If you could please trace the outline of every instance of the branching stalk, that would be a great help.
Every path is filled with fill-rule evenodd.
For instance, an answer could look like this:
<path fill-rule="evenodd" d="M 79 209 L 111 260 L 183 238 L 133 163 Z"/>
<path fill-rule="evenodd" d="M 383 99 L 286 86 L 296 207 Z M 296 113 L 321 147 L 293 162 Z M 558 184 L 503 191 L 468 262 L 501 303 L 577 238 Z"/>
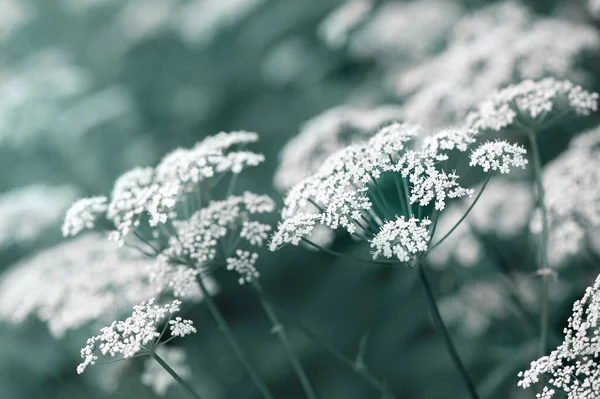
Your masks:
<path fill-rule="evenodd" d="M 284 325 L 279 320 L 268 298 L 265 294 L 259 281 L 255 279 L 251 281 L 259 299 L 261 304 L 273 326 L 272 331 L 276 333 L 284 347 L 287 355 L 297 375 L 306 394 L 309 399 L 316 399 L 316 395 L 311 385 L 309 380 L 304 371 L 301 364 L 293 350 L 287 336 Z"/>
<path fill-rule="evenodd" d="M 245 368 L 254 384 L 261 394 L 266 399 L 273 399 L 273 397 L 254 369 L 250 364 L 247 358 L 241 349 L 237 341 L 234 337 L 227 323 L 216 305 L 205 284 L 201 276 L 197 280 L 201 289 L 206 303 L 211 314 L 217 323 L 218 327 L 225 337 L 238 358 Z"/>

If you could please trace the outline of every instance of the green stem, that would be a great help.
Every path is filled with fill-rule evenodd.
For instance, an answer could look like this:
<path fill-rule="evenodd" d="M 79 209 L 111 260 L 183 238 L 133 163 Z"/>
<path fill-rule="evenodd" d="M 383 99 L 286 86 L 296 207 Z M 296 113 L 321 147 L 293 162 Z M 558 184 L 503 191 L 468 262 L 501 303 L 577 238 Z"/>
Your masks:
<path fill-rule="evenodd" d="M 305 392 L 307 397 L 310 399 L 316 399 L 315 393 L 303 369 L 301 364 L 293 350 L 289 341 L 284 327 L 279 320 L 269 300 L 265 294 L 260 283 L 255 279 L 251 281 L 254 288 L 261 303 L 261 304 L 273 326 L 272 331 L 276 333 L 284 347 L 289 358 Z"/>
<path fill-rule="evenodd" d="M 254 368 L 250 364 L 233 335 L 229 327 L 218 308 L 201 277 L 200 276 L 197 280 L 201 289 L 206 303 L 210 312 L 217 323 L 218 327 L 226 338 L 229 344 L 248 373 L 254 384 L 265 399 L 273 399 L 273 397 L 266 386 L 257 374 Z"/>
<path fill-rule="evenodd" d="M 490 171 L 483 184 L 479 192 L 471 204 L 466 211 L 459 220 L 441 239 L 437 241 L 437 243 L 430 247 L 425 255 L 431 251 L 436 247 L 442 243 L 445 239 L 449 237 L 452 232 L 461 224 L 468 215 L 480 198 L 486 187 L 491 178 L 492 172 Z"/>
<path fill-rule="evenodd" d="M 454 345 L 447 329 L 440 314 L 430 285 L 428 281 L 422 264 L 417 264 L 418 272 L 420 280 L 425 290 L 428 301 L 435 325 L 442 335 L 449 354 L 456 368 L 459 372 L 467 388 L 472 399 L 480 399 L 474 384 L 469 375 Z"/>
<path fill-rule="evenodd" d="M 151 352 L 151 355 L 159 364 L 162 367 L 176 380 L 179 385 L 185 389 L 192 398 L 199 399 L 203 398 L 198 394 L 178 375 L 159 355 L 154 352 Z"/>
<path fill-rule="evenodd" d="M 383 398 L 394 399 L 394 396 L 389 391 L 386 385 L 368 371 L 366 367 L 356 368 L 356 362 L 346 356 L 337 348 L 324 340 L 317 334 L 301 323 L 297 320 L 293 320 L 280 311 L 280 317 L 284 319 L 286 323 L 292 325 L 314 342 L 323 347 L 329 354 L 348 367 L 356 374 L 362 378 L 376 390 L 380 392 Z"/>
<path fill-rule="evenodd" d="M 541 212 L 542 224 L 542 231 L 540 243 L 541 268 L 537 270 L 542 275 L 541 301 L 540 332 L 540 355 L 543 356 L 547 353 L 548 329 L 548 324 L 549 314 L 548 310 L 549 274 L 550 269 L 547 254 L 549 230 L 547 209 L 545 203 L 545 193 L 543 185 L 541 159 L 534 132 L 529 132 L 528 136 L 532 151 L 537 199 L 537 204 Z"/>

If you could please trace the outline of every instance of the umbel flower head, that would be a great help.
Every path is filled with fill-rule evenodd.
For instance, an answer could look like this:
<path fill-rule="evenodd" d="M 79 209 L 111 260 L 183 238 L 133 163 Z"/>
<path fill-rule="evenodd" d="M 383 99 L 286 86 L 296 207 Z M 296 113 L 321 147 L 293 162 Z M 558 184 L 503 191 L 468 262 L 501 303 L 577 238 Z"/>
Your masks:
<path fill-rule="evenodd" d="M 467 113 L 495 89 L 527 79 L 537 80 L 549 76 L 564 78 L 584 76 L 582 61 L 586 53 L 596 53 L 600 47 L 600 36 L 594 27 L 557 18 L 542 17 L 528 10 L 527 6 L 515 1 L 498 1 L 483 7 L 478 7 L 454 24 L 445 49 L 432 57 L 409 68 L 397 67 L 389 73 L 388 80 L 392 90 L 403 100 L 402 106 L 406 115 L 417 115 L 430 126 L 441 126 L 464 118 Z"/>
<path fill-rule="evenodd" d="M 207 137 L 190 149 L 177 149 L 166 155 L 156 167 L 137 167 L 117 178 L 109 200 L 103 197 L 84 198 L 75 203 L 67 213 L 63 228 L 64 235 L 74 235 L 85 229 L 113 224 L 108 236 L 123 245 L 134 246 L 147 255 L 157 258 L 150 272 L 150 279 L 156 285 L 181 297 L 198 295 L 200 288 L 197 281 L 201 274 L 221 265 L 241 274 L 240 283 L 259 276 L 254 266 L 257 256 L 247 249 L 262 246 L 271 227 L 255 219 L 257 215 L 272 212 L 275 206 L 273 200 L 267 196 L 246 192 L 239 196 L 232 195 L 237 176 L 246 168 L 260 164 L 264 159 L 263 155 L 246 150 L 245 146 L 259 140 L 256 133 L 240 131 Z M 226 199 L 214 200 L 215 195 L 226 190 Z"/>
<path fill-rule="evenodd" d="M 293 187 L 286 197 L 281 221 L 271 240 L 270 249 L 274 250 L 287 243 L 296 245 L 302 240 L 311 243 L 307 238 L 319 223 L 333 229 L 344 229 L 361 240 L 369 242 L 374 249 L 374 257 L 382 255 L 388 258 L 394 257 L 403 262 L 408 262 L 426 251 L 436 224 L 438 212 L 444 209 L 448 200 L 472 195 L 474 191 L 463 187 L 458 182 L 459 176 L 447 166 L 450 160 L 455 160 L 452 153 L 463 153 L 476 143 L 476 131 L 467 129 L 447 129 L 424 139 L 419 147 L 414 145 L 415 137 L 423 132 L 420 126 L 408 124 L 393 123 L 383 127 L 369 140 L 361 144 L 354 144 L 336 152 L 326 159 L 318 171 Z M 481 166 L 485 169 L 507 171 L 512 167 L 525 167 L 526 161 L 521 157 L 525 150 L 508 144 L 496 146 L 493 151 L 486 151 L 487 143 L 472 152 L 471 166 Z"/>
<path fill-rule="evenodd" d="M 565 80 L 557 80 L 553 78 L 547 78 L 539 81 L 526 80 L 520 83 L 494 92 L 489 96 L 472 112 L 467 115 L 467 123 L 475 129 L 499 131 L 508 128 L 521 132 L 536 132 L 571 114 L 588 115 L 592 112 L 597 110 L 598 94 L 585 91 L 579 86 Z"/>
<path fill-rule="evenodd" d="M 172 303 L 162 306 L 154 304 L 154 298 L 133 307 L 132 315 L 123 321 L 114 321 L 108 326 L 102 328 L 99 335 L 91 337 L 87 340 L 86 346 L 81 351 L 82 363 L 78 365 L 77 370 L 79 374 L 83 373 L 88 366 L 96 363 L 99 354 L 114 357 L 119 355 L 124 359 L 143 353 L 150 353 L 158 344 L 161 338 L 168 328 L 171 337 L 183 337 L 197 332 L 192 321 L 178 317 L 172 319 L 172 315 L 180 310 L 181 301 L 175 299 Z M 159 329 L 161 322 L 166 324 L 164 328 Z"/>
<path fill-rule="evenodd" d="M 519 373 L 520 380 L 518 385 L 527 388 L 540 382 L 540 377 L 546 375 L 550 377 L 547 382 L 543 382 L 543 388 L 536 396 L 541 399 L 550 399 L 554 397 L 565 397 L 569 399 L 594 398 L 600 397 L 600 365 L 598 361 L 600 354 L 600 327 L 598 323 L 600 319 L 600 277 L 598 277 L 593 285 L 587 288 L 584 296 L 573 304 L 573 312 L 564 331 L 565 335 L 563 343 L 548 355 L 532 362 L 529 369 Z"/>

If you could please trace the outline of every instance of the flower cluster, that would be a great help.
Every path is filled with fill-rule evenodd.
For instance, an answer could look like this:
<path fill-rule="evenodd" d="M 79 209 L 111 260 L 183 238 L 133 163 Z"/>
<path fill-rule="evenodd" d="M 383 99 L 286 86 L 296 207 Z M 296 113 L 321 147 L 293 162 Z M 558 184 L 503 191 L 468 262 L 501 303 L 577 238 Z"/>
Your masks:
<path fill-rule="evenodd" d="M 467 114 L 467 123 L 474 128 L 481 130 L 493 130 L 498 131 L 507 127 L 514 127 L 521 132 L 536 131 L 547 123 L 550 117 L 563 116 L 573 112 L 580 115 L 588 115 L 593 111 L 597 111 L 598 94 L 585 91 L 580 87 L 568 81 L 560 81 L 553 78 L 547 78 L 539 81 L 526 80 L 518 84 L 509 86 L 493 93 L 478 106 L 476 111 Z"/>
<path fill-rule="evenodd" d="M 107 198 L 103 196 L 98 196 L 96 197 L 84 198 L 77 201 L 68 209 L 62 228 L 63 236 L 75 236 L 85 229 L 92 229 L 96 221 L 99 216 L 105 214 L 108 208 L 107 203 Z"/>
<path fill-rule="evenodd" d="M 408 262 L 418 254 L 427 250 L 430 239 L 428 227 L 432 222 L 428 219 L 420 220 L 416 218 L 405 220 L 404 216 L 401 216 L 394 221 L 388 222 L 383 225 L 378 233 L 373 238 L 371 242 L 371 247 L 376 249 L 372 255 L 375 260 L 380 254 L 387 258 L 397 257 L 400 262 Z"/>
<path fill-rule="evenodd" d="M 319 170 L 293 187 L 285 199 L 285 206 L 282 212 L 283 219 L 271 240 L 270 249 L 274 250 L 287 243 L 296 245 L 310 235 L 317 224 L 322 224 L 332 229 L 343 228 L 360 239 L 368 241 L 379 250 L 374 253 L 391 256 L 392 252 L 384 250 L 385 245 L 394 245 L 394 255 L 405 260 L 409 255 L 424 250 L 427 234 L 424 227 L 432 224 L 426 220 L 419 221 L 413 216 L 412 205 L 423 208 L 431 206 L 437 211 L 443 210 L 449 199 L 472 196 L 473 191 L 462 187 L 458 182 L 459 177 L 453 170 L 447 171 L 443 168 L 448 162 L 452 151 L 464 152 L 475 142 L 476 132 L 468 129 L 447 129 L 423 140 L 419 148 L 413 143 L 422 130 L 421 126 L 393 123 L 383 127 L 366 142 L 349 146 L 336 152 L 324 161 Z M 486 152 L 490 144 L 484 144 L 483 150 L 478 150 L 475 165 L 488 166 L 499 159 L 503 162 L 497 166 L 504 170 L 510 165 L 523 166 L 525 162 L 520 155 L 526 151 L 520 147 L 508 145 Z M 383 185 L 394 182 L 396 195 L 388 202 L 389 193 Z M 409 242 L 402 236 L 408 233 L 416 235 Z M 399 238 L 401 245 L 391 243 Z M 400 211 L 406 218 L 397 217 Z"/>
<path fill-rule="evenodd" d="M 81 356 L 84 361 L 76 367 L 79 374 L 83 373 L 88 366 L 95 364 L 98 359 L 97 350 L 104 356 L 109 355 L 113 357 L 120 354 L 124 358 L 129 358 L 141 352 L 149 352 L 156 345 L 162 334 L 158 328 L 161 322 L 167 322 L 172 336 L 183 337 L 197 332 L 191 321 L 178 318 L 170 320 L 171 316 L 180 310 L 181 301 L 176 300 L 163 306 L 154 304 L 154 298 L 135 306 L 132 315 L 123 321 L 115 321 L 108 326 L 102 327 L 99 335 L 88 338 L 86 346 L 81 351 Z"/>
<path fill-rule="evenodd" d="M 150 227 L 155 227 L 179 216 L 180 211 L 175 206 L 191 193 L 198 194 L 200 200 L 204 194 L 202 183 L 213 184 L 225 173 L 237 174 L 249 166 L 256 166 L 264 160 L 263 155 L 240 149 L 245 145 L 256 141 L 258 137 L 256 133 L 242 132 L 221 133 L 203 140 L 190 149 L 177 149 L 165 156 L 156 168 L 135 168 L 122 175 L 115 183 L 107 209 L 106 218 L 114 223 L 116 230 L 110 234 L 112 238 L 123 244 L 124 238 L 138 228 L 143 216 L 148 216 Z M 74 211 L 68 213 L 65 226 L 83 226 L 89 227 L 93 225 L 89 220 L 80 220 L 81 215 Z M 73 233 L 68 229 L 64 229 L 66 234 Z"/>
<path fill-rule="evenodd" d="M 328 156 L 349 144 L 367 140 L 375 129 L 391 122 L 403 119 L 403 114 L 398 107 L 386 106 L 371 109 L 351 106 L 341 106 L 328 110 L 305 122 L 299 134 L 287 143 L 280 154 L 280 165 L 276 173 L 274 181 L 276 186 L 282 191 L 290 188 L 312 173 L 316 172 L 318 168 Z"/>
<path fill-rule="evenodd" d="M 519 373 L 520 380 L 518 385 L 527 388 L 539 382 L 542 375 L 552 376 L 543 385 L 542 391 L 536 395 L 541 399 L 549 399 L 554 397 L 558 391 L 563 391 L 567 399 L 594 398 L 600 396 L 600 367 L 598 361 L 600 354 L 600 348 L 599 341 L 600 331 L 598 323 L 600 319 L 600 276 L 592 286 L 587 288 L 584 296 L 573 304 L 573 312 L 564 331 L 565 335 L 563 343 L 549 355 L 532 362 L 529 369 Z"/>
<path fill-rule="evenodd" d="M 444 50 L 431 58 L 410 68 L 403 67 L 389 73 L 389 84 L 394 92 L 403 100 L 403 109 L 407 115 L 417 115 L 431 126 L 441 126 L 461 118 L 493 90 L 526 79 L 541 79 L 547 76 L 566 77 L 581 76 L 578 60 L 582 54 L 596 51 L 600 46 L 600 34 L 592 27 L 555 18 L 541 18 L 528 11 L 526 7 L 514 1 L 501 1 L 476 10 L 470 15 L 460 19 L 449 36 L 449 43 Z"/>
<path fill-rule="evenodd" d="M 519 167 L 524 169 L 529 161 L 524 157 L 526 150 L 518 145 L 509 143 L 504 141 L 497 141 L 484 143 L 471 153 L 471 157 L 470 166 L 481 166 L 485 172 L 499 170 L 502 174 L 506 174 L 510 172 L 510 167 Z"/>

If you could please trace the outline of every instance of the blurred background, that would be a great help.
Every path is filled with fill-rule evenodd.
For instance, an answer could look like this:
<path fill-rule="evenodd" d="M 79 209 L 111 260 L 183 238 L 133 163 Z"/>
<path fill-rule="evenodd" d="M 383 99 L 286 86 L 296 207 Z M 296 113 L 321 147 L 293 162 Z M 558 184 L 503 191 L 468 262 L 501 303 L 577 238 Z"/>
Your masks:
<path fill-rule="evenodd" d="M 59 230 L 65 211 L 77 197 L 108 194 L 116 177 L 134 166 L 155 165 L 165 153 L 221 131 L 244 130 L 259 132 L 261 140 L 254 148 L 266 156 L 267 162 L 244 173 L 238 187 L 272 195 L 280 204 L 285 191 L 314 165 L 319 154 L 367 133 L 386 120 L 408 120 L 431 128 L 463 124 L 465 113 L 493 89 L 528 78 L 565 77 L 592 91 L 600 89 L 600 2 L 592 0 L 525 0 L 521 1 L 445 0 L 0 0 L 0 272 L 13 288 L 0 296 L 0 391 L 1 398 L 160 398 L 142 379 L 145 358 L 92 368 L 83 375 L 75 374 L 80 348 L 100 324 L 88 323 L 57 338 L 43 322 L 31 316 L 12 324 L 11 311 L 41 286 L 54 284 L 45 274 L 14 279 L 14 272 L 36 262 L 53 271 L 69 263 L 69 273 L 77 274 L 77 254 L 65 259 L 68 250 Z M 258 266 L 266 293 L 277 303 L 288 324 L 290 337 L 320 398 L 377 398 L 381 395 L 304 333 L 296 324 L 312 329 L 352 360 L 360 353 L 366 366 L 400 398 L 467 398 L 467 393 L 430 321 L 425 298 L 412 269 L 398 270 L 337 259 L 302 247 L 287 247 L 275 253 L 264 253 Z M 457 345 L 484 398 L 534 397 L 516 386 L 517 373 L 536 357 L 538 319 L 535 239 L 528 230 L 533 204 L 529 170 L 516 177 L 494 181 L 464 228 L 430 256 L 429 265 L 442 312 L 451 329 Z M 259 373 L 278 398 L 303 398 L 302 390 L 256 298 L 230 273 L 219 271 L 214 276 L 220 287 L 216 300 Z M 256 398 L 260 397 L 224 340 L 203 303 L 185 308 L 199 332 L 177 344 L 185 349 L 194 387 L 208 398 Z M 557 345 L 572 303 L 598 274 L 598 245 L 593 242 L 573 256 L 561 259 L 561 277 L 552 293 L 552 347 Z M 540 142 L 544 162 L 549 162 L 567 148 L 571 138 L 598 123 L 597 115 L 549 130 Z M 333 246 L 365 251 L 345 236 L 336 236 Z M 315 148 L 308 141 L 283 147 L 298 134 L 316 139 Z M 166 397 L 185 397 L 179 386 L 167 389 Z M 450 225 L 464 203 L 447 212 Z M 312 151 L 308 157 L 301 143 Z"/>

